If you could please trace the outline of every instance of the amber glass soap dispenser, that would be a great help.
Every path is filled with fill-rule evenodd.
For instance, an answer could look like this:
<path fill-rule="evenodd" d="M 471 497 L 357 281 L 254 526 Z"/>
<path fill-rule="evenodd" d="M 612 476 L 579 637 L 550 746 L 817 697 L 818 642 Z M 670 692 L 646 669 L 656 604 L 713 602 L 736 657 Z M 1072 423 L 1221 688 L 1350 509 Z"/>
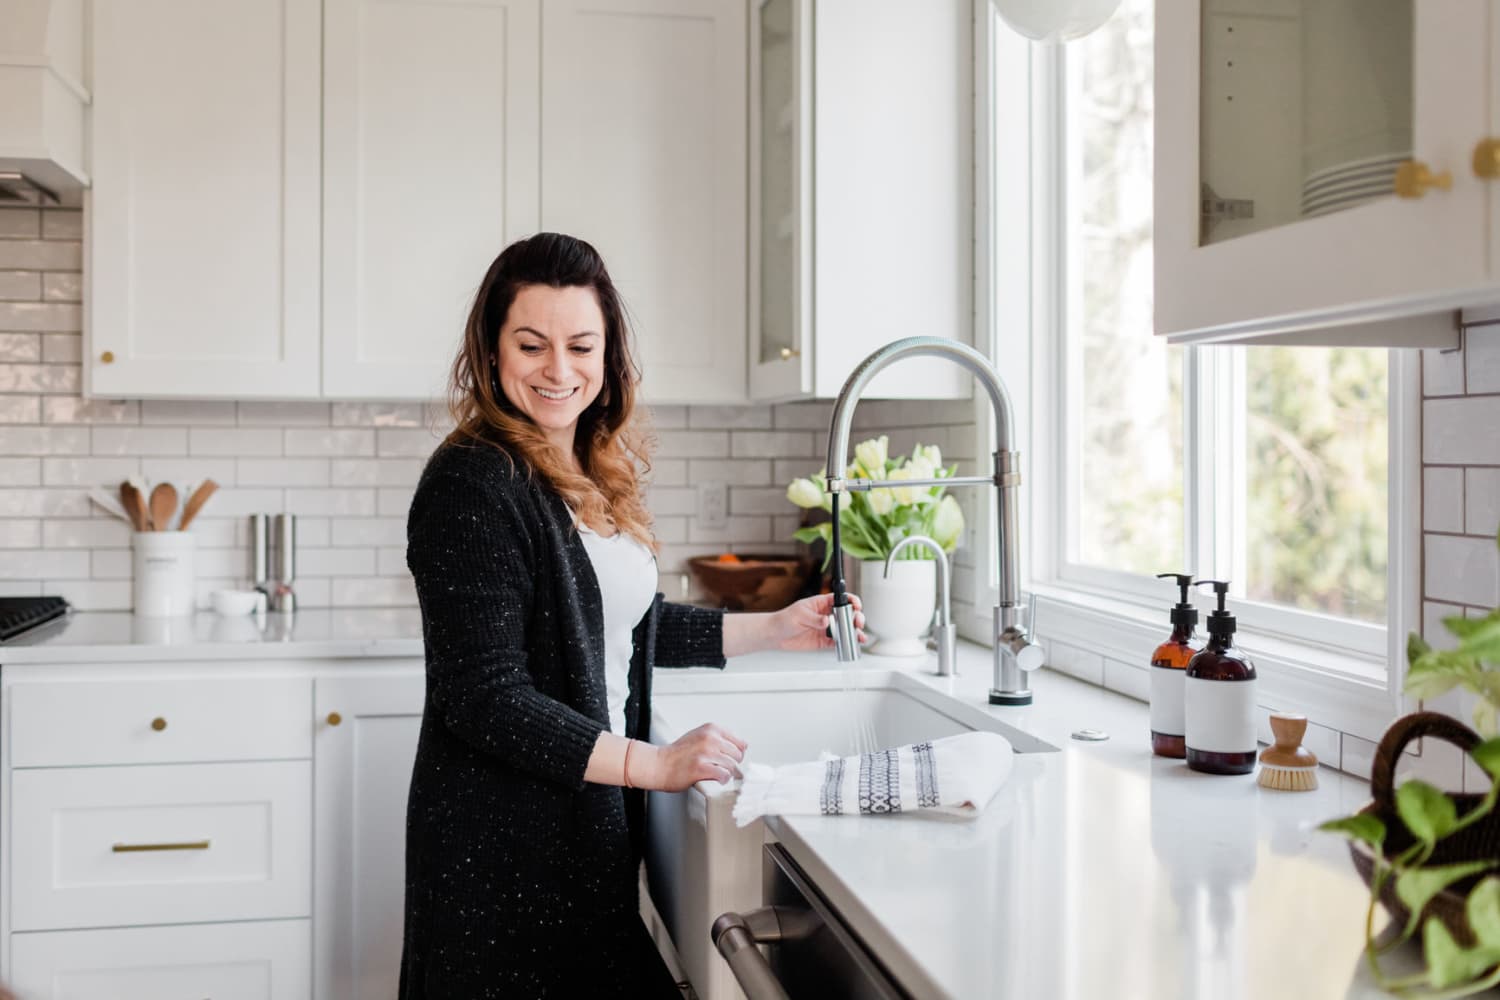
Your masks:
<path fill-rule="evenodd" d="M 1181 592 L 1181 599 L 1171 611 L 1170 618 L 1173 629 L 1172 636 L 1157 646 L 1151 657 L 1150 686 L 1150 724 L 1152 750 L 1158 756 L 1181 759 L 1186 755 L 1184 696 L 1185 669 L 1200 647 L 1194 633 L 1199 614 L 1189 601 L 1189 589 L 1193 582 L 1190 574 L 1162 573 L 1157 578 L 1173 578 Z"/>
<path fill-rule="evenodd" d="M 1217 608 L 1207 616 L 1208 641 L 1204 649 L 1192 657 L 1186 669 L 1184 692 L 1186 758 L 1190 768 L 1214 774 L 1248 774 L 1254 770 L 1257 752 L 1255 732 L 1256 671 L 1252 663 L 1232 643 L 1237 621 L 1225 608 L 1228 582 L 1201 579 L 1196 585 L 1211 584 L 1217 597 Z"/>

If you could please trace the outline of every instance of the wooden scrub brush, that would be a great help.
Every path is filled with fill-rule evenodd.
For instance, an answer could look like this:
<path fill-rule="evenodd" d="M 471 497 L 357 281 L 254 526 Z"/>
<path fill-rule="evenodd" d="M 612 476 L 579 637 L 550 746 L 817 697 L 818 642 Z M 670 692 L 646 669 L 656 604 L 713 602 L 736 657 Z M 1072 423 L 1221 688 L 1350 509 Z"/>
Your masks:
<path fill-rule="evenodd" d="M 1259 756 L 1260 768 L 1257 780 L 1258 784 L 1267 788 L 1290 791 L 1306 791 L 1318 788 L 1317 770 L 1319 765 L 1316 756 L 1300 744 L 1306 731 L 1307 721 L 1306 716 L 1273 712 L 1270 717 L 1270 724 L 1275 740 L 1274 745 L 1265 749 Z"/>

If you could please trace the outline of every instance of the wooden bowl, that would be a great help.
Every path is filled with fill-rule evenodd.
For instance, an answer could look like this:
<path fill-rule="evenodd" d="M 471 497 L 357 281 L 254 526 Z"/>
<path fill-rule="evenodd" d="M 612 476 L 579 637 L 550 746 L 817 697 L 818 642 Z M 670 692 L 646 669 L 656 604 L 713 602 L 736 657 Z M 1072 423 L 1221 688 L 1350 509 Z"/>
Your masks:
<path fill-rule="evenodd" d="M 708 596 L 720 607 L 734 611 L 771 611 L 781 609 L 795 600 L 806 582 L 810 568 L 810 560 L 783 554 L 739 555 L 737 562 L 720 562 L 716 556 L 698 556 L 689 559 L 690 569 Z"/>

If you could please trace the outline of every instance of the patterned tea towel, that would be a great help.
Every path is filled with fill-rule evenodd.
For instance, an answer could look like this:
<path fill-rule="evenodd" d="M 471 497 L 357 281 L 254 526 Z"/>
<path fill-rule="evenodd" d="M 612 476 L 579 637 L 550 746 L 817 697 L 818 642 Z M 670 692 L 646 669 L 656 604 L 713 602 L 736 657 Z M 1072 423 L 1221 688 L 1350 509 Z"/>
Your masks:
<path fill-rule="evenodd" d="M 982 810 L 1009 776 L 1013 766 L 1013 748 L 1007 739 L 993 732 L 975 731 L 926 742 L 849 757 L 824 756 L 818 761 L 775 767 L 746 762 L 741 767 L 744 775 L 732 813 L 737 825 L 742 827 L 764 815 L 817 815 L 896 814 L 915 811 L 931 811 L 970 816 Z"/>

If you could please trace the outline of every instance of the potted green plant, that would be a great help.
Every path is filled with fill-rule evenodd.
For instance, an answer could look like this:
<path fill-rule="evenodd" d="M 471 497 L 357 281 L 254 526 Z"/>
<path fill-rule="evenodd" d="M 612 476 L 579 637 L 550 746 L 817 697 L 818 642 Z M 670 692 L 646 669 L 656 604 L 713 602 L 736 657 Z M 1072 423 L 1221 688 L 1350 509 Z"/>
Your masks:
<path fill-rule="evenodd" d="M 1443 623 L 1458 642 L 1454 649 L 1436 650 L 1414 633 L 1408 639 L 1406 693 L 1427 700 L 1459 687 L 1476 695 L 1472 729 L 1438 712 L 1419 712 L 1397 720 L 1379 745 L 1372 775 L 1372 803 L 1354 815 L 1330 821 L 1320 828 L 1347 836 L 1356 866 L 1372 888 L 1366 925 L 1368 962 L 1378 985 L 1403 995 L 1442 998 L 1466 996 L 1500 985 L 1500 816 L 1495 810 L 1500 791 L 1500 739 L 1496 739 L 1500 708 L 1500 613 L 1500 608 L 1481 618 L 1449 617 Z M 1406 742 L 1423 736 L 1455 742 L 1491 777 L 1491 788 L 1484 794 L 1446 793 L 1416 778 L 1394 785 L 1394 771 Z M 1415 975 L 1393 979 L 1383 972 L 1379 956 L 1420 933 L 1426 969 Z M 1392 916 L 1393 930 L 1378 944 L 1374 932 L 1375 907 L 1382 903 Z"/>
<path fill-rule="evenodd" d="M 933 539 L 947 554 L 955 550 L 964 528 L 964 517 L 956 500 L 941 486 L 884 487 L 849 493 L 840 501 L 839 521 L 841 550 L 860 562 L 856 586 L 867 622 L 876 638 L 869 651 L 891 655 L 919 655 L 926 651 L 921 637 L 930 623 L 935 603 L 936 582 L 935 563 L 930 551 L 914 545 L 901 552 L 887 577 L 884 563 L 896 544 L 909 536 L 924 535 Z M 943 467 L 939 447 L 916 444 L 910 457 L 889 455 L 887 435 L 856 444 L 854 461 L 845 471 L 845 477 L 897 481 L 952 478 L 958 465 Z M 832 510 L 823 469 L 814 476 L 795 479 L 788 487 L 787 499 L 805 509 Z M 825 542 L 825 570 L 831 553 L 832 522 L 801 527 L 793 536 L 804 543 Z"/>

